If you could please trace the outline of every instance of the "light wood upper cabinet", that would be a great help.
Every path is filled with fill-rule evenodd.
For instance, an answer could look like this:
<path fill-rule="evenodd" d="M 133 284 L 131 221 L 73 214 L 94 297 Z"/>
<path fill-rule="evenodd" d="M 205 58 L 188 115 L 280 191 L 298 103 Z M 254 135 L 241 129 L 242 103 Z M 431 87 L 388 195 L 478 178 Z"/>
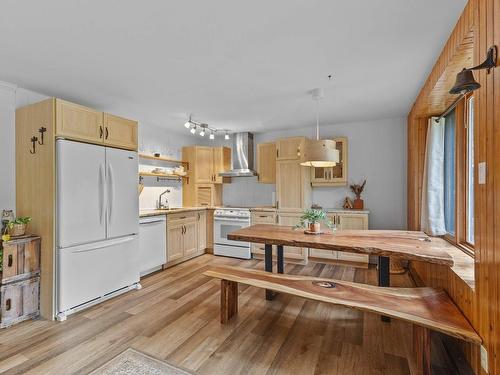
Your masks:
<path fill-rule="evenodd" d="M 132 150 L 137 150 L 138 138 L 138 122 L 131 120 L 105 113 L 104 114 L 104 144 Z"/>
<path fill-rule="evenodd" d="M 348 157 L 348 143 L 346 137 L 332 138 L 336 143 L 336 147 L 339 151 L 339 158 L 340 160 L 335 167 L 323 168 L 311 168 L 311 182 L 313 186 L 347 186 Z"/>
<path fill-rule="evenodd" d="M 280 161 L 276 163 L 276 180 L 277 202 L 277 206 L 280 211 L 289 210 L 293 211 L 300 210 L 310 207 L 311 199 L 310 173 L 307 167 L 302 167 L 298 161 Z"/>
<path fill-rule="evenodd" d="M 292 137 L 280 139 L 276 141 L 277 155 L 276 160 L 280 161 L 283 160 L 300 160 L 302 156 L 305 142 L 305 137 Z"/>
<path fill-rule="evenodd" d="M 56 136 L 64 137 L 70 139 L 121 148 L 133 150 L 137 150 L 138 139 L 137 122 L 109 114 L 100 112 L 87 107 L 65 101 L 60 99 L 56 99 Z"/>
<path fill-rule="evenodd" d="M 214 157 L 213 148 L 209 147 L 195 146 L 195 164 L 190 167 L 193 168 L 195 176 L 195 183 L 212 183 L 214 176 L 214 171 L 213 167 L 214 163 Z"/>
<path fill-rule="evenodd" d="M 219 176 L 219 173 L 227 171 L 231 169 L 231 148 L 227 147 L 217 147 L 213 149 L 213 171 L 214 177 L 213 182 L 216 183 L 230 182 L 230 178 L 224 177 Z"/>
<path fill-rule="evenodd" d="M 56 99 L 56 136 L 66 137 L 72 139 L 91 142 L 94 143 L 101 143 L 104 138 L 103 117 L 103 113 L 83 106 L 58 99 Z"/>
<path fill-rule="evenodd" d="M 276 153 L 277 155 L 276 143 L 261 143 L 257 145 L 257 163 L 258 181 L 262 183 L 268 183 L 272 184 L 276 183 Z"/>

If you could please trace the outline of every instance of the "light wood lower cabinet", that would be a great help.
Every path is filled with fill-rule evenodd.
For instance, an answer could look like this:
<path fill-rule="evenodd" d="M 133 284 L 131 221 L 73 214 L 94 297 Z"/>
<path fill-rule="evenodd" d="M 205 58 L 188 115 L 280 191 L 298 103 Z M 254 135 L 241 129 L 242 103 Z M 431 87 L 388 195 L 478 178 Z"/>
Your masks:
<path fill-rule="evenodd" d="M 199 232 L 202 231 L 205 236 L 205 244 L 206 242 L 206 225 L 204 225 L 202 229 L 198 220 L 198 211 L 191 212 L 167 214 L 167 266 L 173 265 L 204 253 L 205 248 L 201 249 L 200 247 Z"/>
<path fill-rule="evenodd" d="M 198 252 L 203 252 L 208 247 L 207 244 L 208 243 L 207 238 L 207 213 L 204 209 L 204 211 L 198 211 L 197 214 L 197 226 L 198 242 L 197 246 L 198 250 Z"/>
<path fill-rule="evenodd" d="M 307 262 L 308 260 L 308 248 L 297 247 L 289 246 L 284 246 L 284 254 L 285 258 L 300 260 Z M 278 224 L 288 226 L 294 226 L 298 223 L 299 219 L 302 215 L 302 212 L 293 213 L 287 212 L 278 212 Z"/>
<path fill-rule="evenodd" d="M 277 224 L 277 216 L 275 211 L 251 211 L 251 225 L 258 224 Z M 251 250 L 252 254 L 262 256 L 265 254 L 264 244 L 256 243 L 251 243 Z"/>
<path fill-rule="evenodd" d="M 184 226 L 182 222 L 176 223 L 168 223 L 167 232 L 167 262 L 171 262 L 183 258 L 184 254 L 184 247 L 183 243 L 184 233 Z"/>
<path fill-rule="evenodd" d="M 337 230 L 368 230 L 368 213 L 351 213 L 339 212 L 337 213 L 330 213 L 328 216 L 329 219 L 338 223 Z M 321 259 L 336 260 L 353 262 L 367 264 L 369 260 L 369 256 L 368 255 L 345 252 L 341 252 L 326 250 L 314 249 L 310 249 L 309 252 L 310 257 Z"/>

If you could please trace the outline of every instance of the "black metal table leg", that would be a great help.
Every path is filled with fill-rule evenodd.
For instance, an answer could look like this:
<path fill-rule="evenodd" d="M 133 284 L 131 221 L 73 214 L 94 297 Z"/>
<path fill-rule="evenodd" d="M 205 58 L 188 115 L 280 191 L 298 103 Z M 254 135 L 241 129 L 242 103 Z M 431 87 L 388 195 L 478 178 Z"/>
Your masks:
<path fill-rule="evenodd" d="M 283 245 L 278 245 L 277 248 L 277 272 L 281 274 L 285 273 L 284 272 L 284 262 Z"/>
<path fill-rule="evenodd" d="M 268 244 L 265 244 L 265 271 L 268 272 L 273 272 L 272 256 L 272 245 Z M 266 300 L 273 300 L 274 298 L 274 292 L 271 290 L 267 290 L 266 288 Z"/>
<path fill-rule="evenodd" d="M 390 287 L 390 262 L 389 257 L 382 256 L 378 256 L 378 282 L 380 287 Z M 390 318 L 382 315 L 381 319 L 385 322 L 390 322 Z"/>

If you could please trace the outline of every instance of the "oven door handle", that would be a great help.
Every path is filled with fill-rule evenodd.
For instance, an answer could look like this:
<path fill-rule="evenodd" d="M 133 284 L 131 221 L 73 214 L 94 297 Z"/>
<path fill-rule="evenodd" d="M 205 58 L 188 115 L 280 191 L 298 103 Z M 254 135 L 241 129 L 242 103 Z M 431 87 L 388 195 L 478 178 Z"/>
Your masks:
<path fill-rule="evenodd" d="M 236 222 L 246 223 L 250 224 L 250 220 L 248 219 L 241 219 L 225 217 L 215 217 L 214 220 L 215 221 Z"/>

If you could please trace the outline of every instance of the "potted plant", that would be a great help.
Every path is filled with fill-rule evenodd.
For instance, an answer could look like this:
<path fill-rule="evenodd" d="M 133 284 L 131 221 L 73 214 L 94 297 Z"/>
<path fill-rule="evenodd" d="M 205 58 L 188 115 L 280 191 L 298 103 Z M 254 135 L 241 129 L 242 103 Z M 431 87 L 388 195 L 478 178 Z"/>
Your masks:
<path fill-rule="evenodd" d="M 15 237 L 24 235 L 26 232 L 26 228 L 28 224 L 31 220 L 31 217 L 19 217 L 14 220 L 10 221 L 7 225 L 7 229 L 9 236 Z"/>
<path fill-rule="evenodd" d="M 354 184 L 350 185 L 350 188 L 356 196 L 356 198 L 353 203 L 354 209 L 363 209 L 364 207 L 364 202 L 361 198 L 361 193 L 363 192 L 366 182 L 366 178 L 363 183 L 361 185 L 357 184 Z"/>
<path fill-rule="evenodd" d="M 308 232 L 307 230 L 306 233 L 310 233 L 317 234 L 321 233 L 320 226 L 321 221 L 330 228 L 333 226 L 332 222 L 328 219 L 326 214 L 323 210 L 317 209 L 307 209 L 300 218 L 298 224 L 297 222 L 296 228 L 308 228 Z"/>

